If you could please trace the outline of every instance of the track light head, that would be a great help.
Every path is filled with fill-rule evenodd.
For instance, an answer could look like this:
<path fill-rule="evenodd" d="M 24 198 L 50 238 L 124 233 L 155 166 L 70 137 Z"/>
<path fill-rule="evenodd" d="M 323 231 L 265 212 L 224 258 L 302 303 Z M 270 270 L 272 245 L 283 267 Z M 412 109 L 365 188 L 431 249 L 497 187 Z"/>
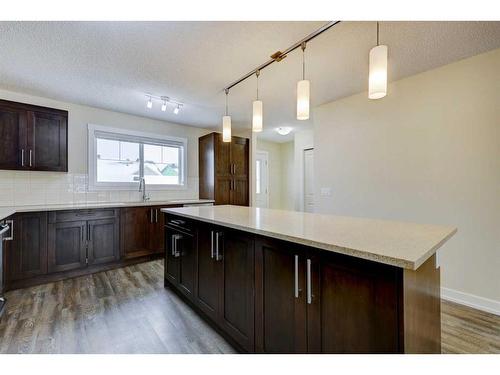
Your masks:
<path fill-rule="evenodd" d="M 173 113 L 176 115 L 179 113 L 181 105 L 179 104 L 174 108 Z"/>
<path fill-rule="evenodd" d="M 149 98 L 147 102 L 147 108 L 150 109 L 153 107 L 152 97 L 150 95 Z"/>

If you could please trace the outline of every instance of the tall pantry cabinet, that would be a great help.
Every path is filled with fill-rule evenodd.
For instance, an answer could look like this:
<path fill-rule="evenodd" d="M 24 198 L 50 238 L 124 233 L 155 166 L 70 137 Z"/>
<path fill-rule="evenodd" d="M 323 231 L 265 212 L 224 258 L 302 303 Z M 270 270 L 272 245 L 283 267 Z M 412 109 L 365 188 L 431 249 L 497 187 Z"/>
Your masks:
<path fill-rule="evenodd" d="M 248 206 L 249 202 L 249 139 L 240 137 L 233 136 L 231 142 L 222 142 L 222 134 L 214 132 L 199 138 L 199 195 L 200 199 L 214 199 L 216 205 L 226 204 Z"/>

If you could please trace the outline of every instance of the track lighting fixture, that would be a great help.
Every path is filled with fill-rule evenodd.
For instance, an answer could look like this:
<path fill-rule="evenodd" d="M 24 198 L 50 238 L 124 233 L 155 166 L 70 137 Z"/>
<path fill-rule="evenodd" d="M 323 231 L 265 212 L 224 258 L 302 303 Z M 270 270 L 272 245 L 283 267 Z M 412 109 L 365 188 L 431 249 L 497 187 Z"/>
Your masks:
<path fill-rule="evenodd" d="M 379 99 L 385 97 L 387 94 L 387 75 L 388 49 L 387 45 L 379 45 L 379 22 L 377 22 L 377 45 L 370 50 L 369 55 L 369 86 L 368 95 L 369 99 Z"/>
<path fill-rule="evenodd" d="M 180 111 L 180 110 L 183 105 L 183 103 L 173 100 L 167 96 L 155 96 L 150 94 L 146 94 L 147 101 L 146 106 L 150 110 L 153 106 L 153 100 L 161 101 L 161 110 L 162 112 L 166 112 L 168 105 L 170 104 L 174 106 L 173 113 L 177 115 Z"/>
<path fill-rule="evenodd" d="M 223 142 L 231 142 L 231 116 L 228 115 L 228 96 L 229 90 L 225 88 L 225 117 L 224 115 L 222 119 L 223 131 Z"/>
<path fill-rule="evenodd" d="M 309 119 L 310 97 L 310 81 L 305 79 L 305 53 L 306 43 L 302 41 L 301 48 L 303 53 L 302 68 L 302 80 L 297 83 L 297 120 L 305 120 Z"/>
<path fill-rule="evenodd" d="M 257 88 L 256 99 L 253 103 L 253 107 L 252 128 L 253 132 L 261 132 L 263 128 L 263 104 L 261 100 L 259 100 L 259 85 L 258 87 L 260 71 L 258 69 L 256 72 L 257 84 Z"/>

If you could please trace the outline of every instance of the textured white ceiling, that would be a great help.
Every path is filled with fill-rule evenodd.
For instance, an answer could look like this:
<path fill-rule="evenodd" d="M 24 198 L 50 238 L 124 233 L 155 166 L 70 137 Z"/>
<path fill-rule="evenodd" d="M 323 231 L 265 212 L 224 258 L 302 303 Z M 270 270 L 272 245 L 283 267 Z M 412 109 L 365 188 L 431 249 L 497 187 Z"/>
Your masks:
<path fill-rule="evenodd" d="M 268 59 L 273 52 L 284 49 L 325 23 L 320 22 L 0 22 L 0 87 L 82 104 L 199 127 L 218 128 L 224 108 L 223 87 Z M 382 22 L 380 28 L 380 42 L 389 46 L 389 81 L 395 80 L 500 47 L 500 22 Z M 343 22 L 309 43 L 306 52 L 306 75 L 311 81 L 312 106 L 317 105 L 366 90 L 368 65 L 367 61 L 368 51 L 375 43 L 375 22 Z M 264 102 L 264 130 L 262 137 L 269 140 L 282 141 L 291 139 L 276 134 L 273 129 L 279 126 L 291 126 L 295 129 L 311 127 L 310 121 L 295 121 L 295 86 L 301 75 L 301 51 L 296 50 L 280 63 L 275 63 L 261 73 L 259 94 Z M 255 94 L 255 79 L 251 79 L 230 91 L 229 107 L 235 127 L 250 127 L 251 103 Z M 145 108 L 145 93 L 169 96 L 186 104 L 178 116 L 169 111 L 161 113 L 158 102 L 152 111 Z"/>

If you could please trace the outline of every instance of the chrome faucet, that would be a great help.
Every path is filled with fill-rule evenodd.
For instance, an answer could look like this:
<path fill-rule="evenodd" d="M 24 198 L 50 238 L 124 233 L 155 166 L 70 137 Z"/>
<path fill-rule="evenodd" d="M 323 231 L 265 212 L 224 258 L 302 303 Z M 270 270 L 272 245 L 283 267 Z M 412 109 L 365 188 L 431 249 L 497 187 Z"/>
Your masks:
<path fill-rule="evenodd" d="M 139 192 L 142 192 L 142 201 L 145 202 L 151 199 L 150 198 L 147 194 L 146 191 L 146 185 L 144 177 L 142 177 L 140 181 L 139 188 Z"/>

